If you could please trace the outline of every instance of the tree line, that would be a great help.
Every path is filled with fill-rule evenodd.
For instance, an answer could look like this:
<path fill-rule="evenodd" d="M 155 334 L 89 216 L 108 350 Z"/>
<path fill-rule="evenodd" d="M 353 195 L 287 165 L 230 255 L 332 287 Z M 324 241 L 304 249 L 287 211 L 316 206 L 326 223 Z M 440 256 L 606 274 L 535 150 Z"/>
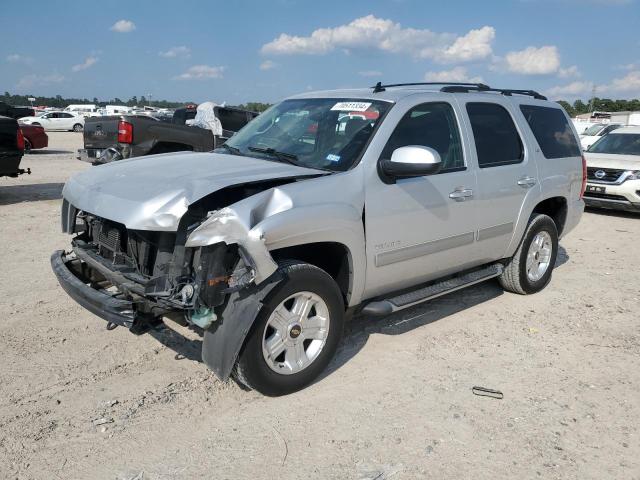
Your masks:
<path fill-rule="evenodd" d="M 195 102 L 179 102 L 164 100 L 153 100 L 152 102 L 143 96 L 140 97 L 134 96 L 126 100 L 121 99 L 117 97 L 112 99 L 102 101 L 95 97 L 93 99 L 83 98 L 65 98 L 59 95 L 53 97 L 12 94 L 6 91 L 0 97 L 0 101 L 15 106 L 27 106 L 31 105 L 29 98 L 36 98 L 32 105 L 36 106 L 42 105 L 57 108 L 63 108 L 71 104 L 94 104 L 103 107 L 108 104 L 129 106 L 131 107 L 136 106 L 151 105 L 158 108 L 178 108 L 188 104 L 197 103 Z M 268 108 L 270 104 L 258 102 L 249 102 L 238 107 L 248 110 L 262 112 Z"/>
<path fill-rule="evenodd" d="M 558 102 L 567 112 L 571 117 L 593 111 L 615 112 L 624 111 L 640 111 L 640 99 L 624 100 L 615 100 L 604 98 L 598 98 L 596 97 L 585 103 L 581 100 L 577 100 L 572 103 L 562 100 Z"/>
<path fill-rule="evenodd" d="M 156 100 L 150 101 L 144 96 L 138 97 L 134 96 L 125 101 L 117 97 L 112 99 L 102 101 L 95 97 L 91 99 L 83 98 L 65 98 L 59 95 L 52 97 L 9 94 L 5 90 L 4 95 L 0 95 L 0 101 L 17 106 L 27 106 L 31 104 L 28 98 L 35 98 L 33 105 L 44 105 L 57 108 L 63 108 L 71 104 L 95 104 L 102 107 L 108 104 L 131 106 L 150 105 L 159 108 L 177 108 L 193 102 L 179 102 L 164 100 Z M 597 97 L 585 102 L 579 99 L 571 103 L 563 100 L 558 101 L 571 117 L 593 111 L 615 112 L 620 111 L 640 111 L 640 99 L 624 100 L 615 100 Z M 259 102 L 248 102 L 237 107 L 253 111 L 261 112 L 269 108 L 272 104 Z"/>

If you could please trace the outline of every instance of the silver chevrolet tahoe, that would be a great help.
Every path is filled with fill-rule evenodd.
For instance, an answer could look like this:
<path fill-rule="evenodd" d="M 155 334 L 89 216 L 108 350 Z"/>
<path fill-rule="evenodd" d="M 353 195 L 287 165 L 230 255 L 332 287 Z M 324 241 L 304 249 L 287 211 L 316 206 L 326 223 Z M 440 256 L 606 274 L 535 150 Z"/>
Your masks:
<path fill-rule="evenodd" d="M 72 236 L 70 251 L 54 251 L 50 263 L 63 289 L 77 302 L 113 326 L 124 325 L 136 334 L 161 327 L 163 317 L 203 329 L 202 360 L 223 380 L 232 375 L 240 383 L 268 395 L 287 394 L 307 386 L 327 367 L 340 341 L 345 317 L 355 313 L 381 317 L 464 287 L 496 277 L 504 289 L 520 294 L 536 293 L 549 283 L 558 251 L 558 239 L 573 229 L 582 217 L 586 170 L 576 133 L 564 110 L 534 91 L 494 89 L 482 84 L 379 84 L 372 88 L 308 93 L 287 99 L 261 114 L 221 147 L 211 153 L 173 153 L 122 161 L 90 169 L 71 178 L 63 189 L 62 230 Z"/>

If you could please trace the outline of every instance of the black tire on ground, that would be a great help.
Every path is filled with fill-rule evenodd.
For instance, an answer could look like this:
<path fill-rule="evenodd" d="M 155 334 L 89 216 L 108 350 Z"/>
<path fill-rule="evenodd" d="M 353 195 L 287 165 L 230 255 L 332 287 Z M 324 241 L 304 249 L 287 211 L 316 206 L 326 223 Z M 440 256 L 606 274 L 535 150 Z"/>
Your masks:
<path fill-rule="evenodd" d="M 73 127 L 73 131 L 76 132 L 81 132 L 83 131 L 83 127 L 82 124 L 75 124 Z"/>
<path fill-rule="evenodd" d="M 24 140 L 24 153 L 27 154 L 31 152 L 32 146 L 30 142 L 26 137 Z"/>
<path fill-rule="evenodd" d="M 542 290 L 550 281 L 557 257 L 558 249 L 558 234 L 557 227 L 553 219 L 546 215 L 540 214 L 534 214 L 530 219 L 522 241 L 515 254 L 506 265 L 503 273 L 498 279 L 500 284 L 505 290 L 523 295 L 536 293 Z M 552 248 L 550 262 L 546 272 L 537 281 L 532 281 L 527 274 L 527 254 L 534 238 L 541 232 L 547 232 L 551 239 Z"/>
<path fill-rule="evenodd" d="M 300 261 L 285 261 L 280 264 L 280 271 L 286 276 L 267 297 L 242 348 L 232 374 L 233 378 L 242 386 L 255 390 L 267 396 L 277 396 L 289 394 L 302 389 L 314 381 L 325 369 L 333 357 L 342 335 L 345 310 L 343 298 L 339 287 L 330 275 L 318 267 Z M 301 371 L 287 375 L 279 373 L 271 369 L 264 358 L 262 347 L 263 337 L 268 320 L 271 314 L 282 302 L 295 293 L 305 291 L 313 293 L 322 298 L 328 308 L 330 320 L 327 339 L 322 349 L 314 361 Z"/>

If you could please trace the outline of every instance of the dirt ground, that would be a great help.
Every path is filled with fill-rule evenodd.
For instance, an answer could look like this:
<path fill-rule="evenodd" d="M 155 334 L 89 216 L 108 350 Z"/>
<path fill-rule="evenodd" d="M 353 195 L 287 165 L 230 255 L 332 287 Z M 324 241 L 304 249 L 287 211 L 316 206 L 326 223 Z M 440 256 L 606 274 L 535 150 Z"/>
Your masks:
<path fill-rule="evenodd" d="M 16 179 L 0 178 L 0 294 L 0 479 L 170 479 L 205 478 L 228 479 L 395 479 L 513 478 L 640 479 L 640 247 L 640 216 L 587 211 L 579 227 L 565 239 L 551 285 L 540 294 L 525 297 L 503 292 L 493 281 L 382 319 L 357 318 L 349 325 L 339 353 L 325 377 L 302 392 L 282 398 L 268 398 L 216 380 L 199 359 L 201 340 L 195 333 L 169 322 L 168 331 L 136 337 L 123 328 L 107 331 L 105 322 L 79 307 L 59 287 L 48 265 L 51 251 L 68 246 L 69 238 L 60 233 L 59 211 L 62 185 L 71 174 L 90 167 L 74 158 L 82 136 L 74 133 L 49 133 L 51 148 L 25 156 L 23 164 L 34 172 Z M 475 385 L 502 390 L 502 401 L 471 394 Z"/>

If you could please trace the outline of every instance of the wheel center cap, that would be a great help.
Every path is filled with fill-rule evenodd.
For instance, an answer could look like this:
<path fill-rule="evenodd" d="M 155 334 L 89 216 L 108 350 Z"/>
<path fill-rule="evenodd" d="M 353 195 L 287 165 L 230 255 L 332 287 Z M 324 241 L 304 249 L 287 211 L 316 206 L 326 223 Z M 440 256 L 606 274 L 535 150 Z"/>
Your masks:
<path fill-rule="evenodd" d="M 293 339 L 295 339 L 299 337 L 301 333 L 302 329 L 300 325 L 296 324 L 292 326 L 289 331 L 289 336 Z"/>

